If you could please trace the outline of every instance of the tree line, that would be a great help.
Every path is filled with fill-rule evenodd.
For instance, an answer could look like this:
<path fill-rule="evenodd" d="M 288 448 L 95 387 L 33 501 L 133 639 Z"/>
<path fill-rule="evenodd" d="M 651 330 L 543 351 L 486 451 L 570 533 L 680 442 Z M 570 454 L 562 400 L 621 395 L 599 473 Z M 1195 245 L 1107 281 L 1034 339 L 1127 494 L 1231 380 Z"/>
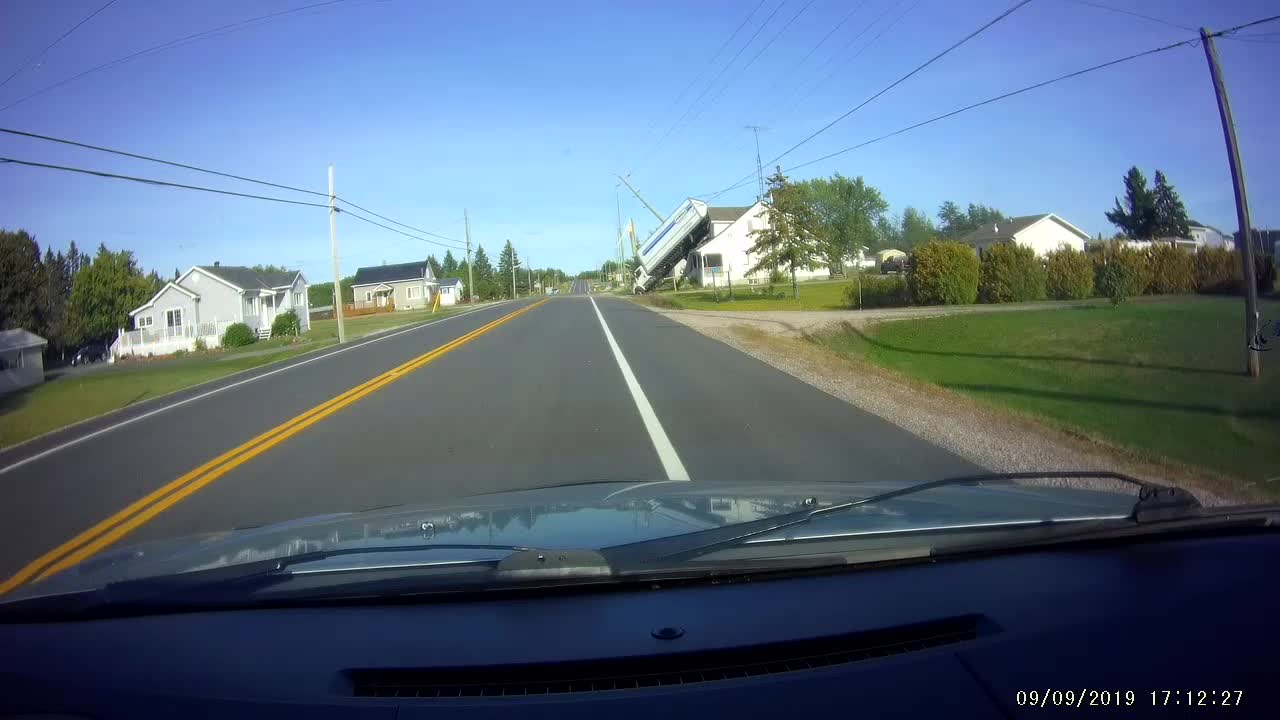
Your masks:
<path fill-rule="evenodd" d="M 460 278 L 463 283 L 463 301 L 470 301 L 473 295 L 479 301 L 507 299 L 512 296 L 511 269 L 518 264 L 518 257 L 509 239 L 500 254 L 498 266 L 494 267 L 482 245 L 477 245 L 473 259 L 470 263 L 464 258 L 459 260 L 447 249 L 443 259 L 437 259 L 434 254 L 428 256 L 426 261 L 436 279 Z M 310 284 L 309 289 L 309 302 L 314 307 L 325 307 L 333 304 L 333 282 Z M 561 283 L 568 277 L 563 271 L 555 268 L 533 269 L 532 276 L 535 283 L 545 280 L 548 285 Z M 529 274 L 523 267 L 516 272 L 516 289 L 523 296 L 529 294 Z M 354 279 L 353 275 L 342 278 L 341 283 L 343 302 L 348 304 L 355 301 L 352 286 Z"/>
<path fill-rule="evenodd" d="M 112 251 L 102 244 L 93 256 L 82 252 L 73 241 L 65 253 L 47 248 L 42 255 L 36 239 L 25 230 L 0 230 L 0 329 L 24 328 L 47 339 L 46 356 L 61 357 L 83 343 L 101 340 L 107 341 L 126 325 L 129 311 L 143 304 L 164 286 L 165 280 L 155 271 L 144 273 L 129 250 Z"/>

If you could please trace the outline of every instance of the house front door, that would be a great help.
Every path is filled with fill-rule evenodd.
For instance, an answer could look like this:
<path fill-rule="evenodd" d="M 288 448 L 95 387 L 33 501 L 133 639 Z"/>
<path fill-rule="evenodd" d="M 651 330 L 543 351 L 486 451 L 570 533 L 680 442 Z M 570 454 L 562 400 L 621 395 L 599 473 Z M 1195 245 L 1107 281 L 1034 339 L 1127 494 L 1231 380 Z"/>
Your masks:
<path fill-rule="evenodd" d="M 385 307 L 387 300 L 387 295 L 384 293 L 378 293 L 376 296 L 376 303 L 378 307 Z"/>

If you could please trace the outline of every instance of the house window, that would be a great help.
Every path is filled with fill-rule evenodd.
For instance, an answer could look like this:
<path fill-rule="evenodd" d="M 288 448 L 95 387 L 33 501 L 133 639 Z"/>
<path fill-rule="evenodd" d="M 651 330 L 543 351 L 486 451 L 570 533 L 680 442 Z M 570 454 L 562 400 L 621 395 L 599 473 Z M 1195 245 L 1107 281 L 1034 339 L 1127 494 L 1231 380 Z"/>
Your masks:
<path fill-rule="evenodd" d="M 372 301 L 373 297 L 373 292 L 371 291 L 365 291 L 365 298 L 364 298 L 366 302 Z"/>
<path fill-rule="evenodd" d="M 166 327 L 173 328 L 183 326 L 183 312 L 181 308 L 174 308 L 165 311 Z"/>
<path fill-rule="evenodd" d="M 14 370 L 23 368 L 23 359 L 24 353 L 20 350 L 11 354 L 0 355 L 0 370 Z"/>
<path fill-rule="evenodd" d="M 705 266 L 708 268 L 719 268 L 723 267 L 722 256 L 720 253 L 705 254 Z"/>
<path fill-rule="evenodd" d="M 411 286 L 406 289 L 406 299 L 415 299 L 419 297 L 420 288 Z"/>
<path fill-rule="evenodd" d="M 137 329 L 143 329 L 153 327 L 153 316 L 149 315 L 137 316 L 135 319 L 135 325 Z"/>
<path fill-rule="evenodd" d="M 294 292 L 292 298 L 292 307 L 303 307 L 302 293 L 298 292 Z"/>

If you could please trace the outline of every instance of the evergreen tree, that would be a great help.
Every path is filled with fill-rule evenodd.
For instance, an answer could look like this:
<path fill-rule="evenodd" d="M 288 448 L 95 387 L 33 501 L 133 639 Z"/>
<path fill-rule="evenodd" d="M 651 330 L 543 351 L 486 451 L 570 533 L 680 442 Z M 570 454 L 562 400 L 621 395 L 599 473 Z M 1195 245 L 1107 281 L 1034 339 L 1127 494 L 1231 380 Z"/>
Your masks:
<path fill-rule="evenodd" d="M 0 329 L 24 328 L 37 333 L 41 330 L 39 299 L 41 295 L 43 276 L 40 253 L 37 242 L 25 230 L 12 231 L 0 231 Z"/>
<path fill-rule="evenodd" d="M 433 276 L 437 278 L 443 277 L 443 268 L 440 262 L 436 259 L 434 255 L 429 255 L 426 260 Z"/>
<path fill-rule="evenodd" d="M 1153 194 L 1157 220 L 1154 236 L 1161 238 L 1186 238 L 1190 237 L 1189 222 L 1186 209 L 1174 187 L 1168 182 L 1166 176 L 1158 169 L 1155 173 L 1155 184 Z"/>
<path fill-rule="evenodd" d="M 1125 200 L 1123 206 L 1119 198 L 1116 197 L 1114 210 L 1106 212 L 1106 218 L 1128 237 L 1143 240 L 1149 240 L 1155 238 L 1158 228 L 1158 215 L 1154 194 L 1148 189 L 1146 178 L 1135 165 L 1130 168 L 1124 179 L 1125 191 Z"/>
<path fill-rule="evenodd" d="M 502 297 L 510 298 L 515 290 L 512 286 L 513 270 L 519 263 L 518 257 L 509 238 L 500 254 L 497 272 L 499 276 L 495 279 L 502 290 Z"/>
<path fill-rule="evenodd" d="M 442 277 L 455 277 L 458 270 L 458 263 L 452 254 L 450 250 L 447 250 L 442 263 L 441 268 L 443 273 Z"/>

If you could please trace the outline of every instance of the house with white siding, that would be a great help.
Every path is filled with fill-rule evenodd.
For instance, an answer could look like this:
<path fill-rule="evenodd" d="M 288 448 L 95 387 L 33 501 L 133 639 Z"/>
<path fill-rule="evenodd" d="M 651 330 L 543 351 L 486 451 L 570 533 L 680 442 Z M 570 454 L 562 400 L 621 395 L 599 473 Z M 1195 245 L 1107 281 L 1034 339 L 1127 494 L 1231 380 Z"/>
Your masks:
<path fill-rule="evenodd" d="M 439 287 L 440 301 L 440 305 L 445 306 L 454 305 L 462 302 L 464 291 L 464 284 L 461 278 L 454 277 L 441 279 Z"/>
<path fill-rule="evenodd" d="M 1022 216 L 983 225 L 959 240 L 975 248 L 980 255 L 986 249 L 998 243 L 1013 243 L 1033 249 L 1038 257 L 1042 257 L 1064 245 L 1077 250 L 1083 250 L 1086 242 L 1091 239 L 1087 233 L 1053 213 Z"/>
<path fill-rule="evenodd" d="M 216 263 L 210 266 L 194 266 L 173 281 L 167 283 L 146 303 L 130 312 L 130 329 L 121 329 L 110 351 L 113 358 L 123 355 L 161 355 L 194 348 L 197 340 L 202 340 L 207 348 L 218 346 L 227 327 L 234 323 L 245 323 L 262 338 L 270 337 L 272 323 L 279 314 L 292 309 L 296 311 L 303 331 L 310 330 L 308 282 L 299 270 L 263 273 L 241 266 L 223 266 Z"/>
<path fill-rule="evenodd" d="M 747 273 L 760 259 L 748 250 L 755 244 L 757 237 L 751 232 L 768 226 L 767 208 L 762 202 L 748 207 L 708 207 L 708 219 L 711 226 L 708 240 L 690 252 L 683 262 L 683 273 L 685 277 L 699 280 L 704 288 L 731 283 L 744 285 L 765 284 L 769 281 L 768 271 Z M 796 278 L 800 281 L 829 278 L 829 272 L 824 259 L 819 258 L 817 270 L 798 269 Z"/>

